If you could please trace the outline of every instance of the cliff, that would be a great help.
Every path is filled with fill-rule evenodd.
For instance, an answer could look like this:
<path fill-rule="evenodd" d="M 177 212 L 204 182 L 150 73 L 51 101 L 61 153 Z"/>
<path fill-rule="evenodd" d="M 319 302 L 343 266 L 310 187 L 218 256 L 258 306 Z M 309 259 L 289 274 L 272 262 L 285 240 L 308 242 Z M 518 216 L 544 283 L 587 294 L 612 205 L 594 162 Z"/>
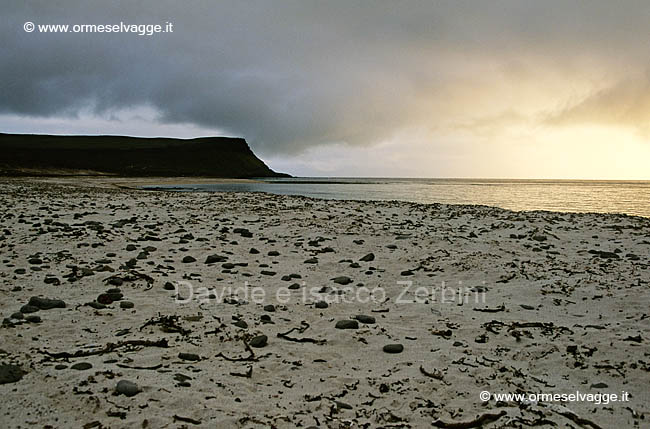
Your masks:
<path fill-rule="evenodd" d="M 159 138 L 142 138 L 122 136 L 67 136 L 16 134 L 0 134 L 0 175 L 52 175 L 105 174 L 125 176 L 198 176 L 239 178 L 262 177 L 285 177 L 289 175 L 274 172 L 254 154 L 244 139 L 240 138 L 212 137 L 189 139 Z"/>

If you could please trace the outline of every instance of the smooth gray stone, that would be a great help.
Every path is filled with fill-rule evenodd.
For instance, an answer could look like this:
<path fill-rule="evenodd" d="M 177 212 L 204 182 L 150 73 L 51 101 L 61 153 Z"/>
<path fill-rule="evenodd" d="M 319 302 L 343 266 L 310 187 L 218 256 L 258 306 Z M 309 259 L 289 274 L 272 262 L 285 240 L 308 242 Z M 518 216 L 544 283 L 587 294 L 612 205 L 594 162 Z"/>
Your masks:
<path fill-rule="evenodd" d="M 404 349 L 403 345 L 401 344 L 388 344 L 383 347 L 383 351 L 387 353 L 394 354 L 401 353 Z"/>
<path fill-rule="evenodd" d="M 358 329 L 359 325 L 357 320 L 341 320 L 336 323 L 335 328 L 340 329 Z"/>
<path fill-rule="evenodd" d="M 260 335 L 255 337 L 250 340 L 249 344 L 251 347 L 260 348 L 266 346 L 268 341 L 268 337 L 265 335 Z"/>
<path fill-rule="evenodd" d="M 116 389 L 115 389 L 118 394 L 123 394 L 128 397 L 134 396 L 141 391 L 140 390 L 136 383 L 126 380 L 122 380 L 117 383 Z"/>
<path fill-rule="evenodd" d="M 38 297 L 35 296 L 30 298 L 28 305 L 34 306 L 42 310 L 46 310 L 56 308 L 65 308 L 66 306 L 65 301 L 58 299 L 53 299 Z"/>

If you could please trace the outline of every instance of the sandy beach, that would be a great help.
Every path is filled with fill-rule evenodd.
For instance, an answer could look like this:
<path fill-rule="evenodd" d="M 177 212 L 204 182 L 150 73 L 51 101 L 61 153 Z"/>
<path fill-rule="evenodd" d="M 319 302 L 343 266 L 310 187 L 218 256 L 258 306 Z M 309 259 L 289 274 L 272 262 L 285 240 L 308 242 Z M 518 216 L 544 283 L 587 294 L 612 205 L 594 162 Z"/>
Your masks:
<path fill-rule="evenodd" d="M 502 427 L 643 428 L 650 422 L 650 219 L 620 215 L 517 212 L 488 207 L 388 202 L 329 201 L 267 194 L 183 193 L 129 189 L 143 182 L 117 178 L 2 179 L 0 183 L 0 313 L 3 319 L 0 336 L 0 426 L 6 428 L 235 427 L 250 428 Z M 523 394 L 526 398 L 505 400 L 499 394 Z"/>

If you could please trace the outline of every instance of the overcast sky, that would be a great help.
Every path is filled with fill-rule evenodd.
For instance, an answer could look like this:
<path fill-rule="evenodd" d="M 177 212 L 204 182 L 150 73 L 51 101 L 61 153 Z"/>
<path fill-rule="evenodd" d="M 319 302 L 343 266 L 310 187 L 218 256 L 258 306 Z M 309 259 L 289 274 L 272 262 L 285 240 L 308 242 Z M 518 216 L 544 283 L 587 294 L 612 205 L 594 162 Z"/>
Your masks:
<path fill-rule="evenodd" d="M 246 137 L 254 151 L 274 169 L 298 175 L 448 177 L 650 179 L 650 1 L 493 1 L 381 1 L 377 0 L 279 1 L 38 1 L 24 0 L 3 6 L 0 18 L 0 132 L 111 134 L 184 137 L 227 135 Z M 23 25 L 28 21 L 38 24 L 173 24 L 173 32 L 153 35 L 25 32 Z"/>

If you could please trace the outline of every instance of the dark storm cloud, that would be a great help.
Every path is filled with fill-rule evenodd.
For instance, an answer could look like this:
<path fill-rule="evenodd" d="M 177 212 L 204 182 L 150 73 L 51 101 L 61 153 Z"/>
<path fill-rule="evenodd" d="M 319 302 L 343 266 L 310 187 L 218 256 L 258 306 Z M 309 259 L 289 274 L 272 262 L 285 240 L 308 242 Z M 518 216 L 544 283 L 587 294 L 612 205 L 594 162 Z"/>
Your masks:
<path fill-rule="evenodd" d="M 634 28 L 645 31 L 650 18 L 650 2 L 490 1 L 232 1 L 104 1 L 25 1 L 3 7 L 0 30 L 1 82 L 0 112 L 33 117 L 73 116 L 85 108 L 103 116 L 124 108 L 151 106 L 159 112 L 162 123 L 190 123 L 243 136 L 264 153 L 298 152 L 312 145 L 332 143 L 367 144 L 389 138 L 395 131 L 423 119 L 422 111 L 430 100 L 439 103 L 449 86 L 458 85 L 477 58 L 507 65 L 522 55 L 544 58 L 557 69 L 570 68 L 577 56 L 633 68 L 646 55 L 647 43 Z M 26 33 L 21 29 L 25 20 L 40 24 L 156 24 L 173 21 L 175 33 L 144 36 L 129 34 L 52 34 Z"/>

